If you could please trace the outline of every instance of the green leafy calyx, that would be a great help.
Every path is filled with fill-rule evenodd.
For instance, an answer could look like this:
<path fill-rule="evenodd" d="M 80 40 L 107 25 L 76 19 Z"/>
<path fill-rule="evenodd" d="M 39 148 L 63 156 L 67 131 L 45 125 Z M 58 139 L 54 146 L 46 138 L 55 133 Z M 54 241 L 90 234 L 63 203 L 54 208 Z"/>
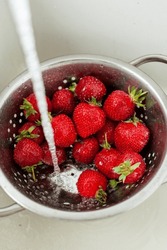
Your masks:
<path fill-rule="evenodd" d="M 99 188 L 95 195 L 96 201 L 97 199 L 100 203 L 101 204 L 105 204 L 107 199 L 107 195 L 106 192 L 101 188 L 103 187 L 99 187 Z"/>
<path fill-rule="evenodd" d="M 30 115 L 35 115 L 37 112 L 34 108 L 32 104 L 26 99 L 24 98 L 23 104 L 20 106 L 20 110 L 21 109 L 25 111 L 25 115 L 27 119 Z"/>
<path fill-rule="evenodd" d="M 139 122 L 142 123 L 144 122 L 136 116 L 136 113 L 134 113 L 133 117 L 132 117 L 124 122 L 129 123 L 133 123 L 136 127 Z"/>
<path fill-rule="evenodd" d="M 92 105 L 101 107 L 102 105 L 101 101 L 97 101 L 95 97 L 93 97 L 90 99 L 91 100 L 87 102 Z"/>
<path fill-rule="evenodd" d="M 72 92 L 74 93 L 76 88 L 76 84 L 77 86 L 76 82 L 72 82 L 72 83 L 69 87 L 68 89 Z"/>
<path fill-rule="evenodd" d="M 146 91 L 141 90 L 143 89 L 138 89 L 134 86 L 130 87 L 129 85 L 128 89 L 128 93 L 132 99 L 134 103 L 135 103 L 138 108 L 141 107 L 145 107 L 145 104 L 144 106 L 143 102 L 145 99 L 148 92 Z"/>
<path fill-rule="evenodd" d="M 117 187 L 120 182 L 114 179 L 109 180 L 109 184 L 108 182 L 109 187 L 115 190 L 116 188 L 117 190 Z"/>
<path fill-rule="evenodd" d="M 17 142 L 24 138 L 34 139 L 39 137 L 39 135 L 38 134 L 34 134 L 32 133 L 35 128 L 35 126 L 31 126 L 29 129 L 21 131 L 21 133 L 20 134 L 16 136 L 16 142 Z"/>
<path fill-rule="evenodd" d="M 119 181 L 120 181 L 124 182 L 126 178 L 129 174 L 133 173 L 133 171 L 137 168 L 138 168 L 141 163 L 142 162 L 138 162 L 132 165 L 131 164 L 130 160 L 127 160 L 125 161 L 118 166 L 114 167 L 114 172 L 120 175 L 119 177 Z"/>

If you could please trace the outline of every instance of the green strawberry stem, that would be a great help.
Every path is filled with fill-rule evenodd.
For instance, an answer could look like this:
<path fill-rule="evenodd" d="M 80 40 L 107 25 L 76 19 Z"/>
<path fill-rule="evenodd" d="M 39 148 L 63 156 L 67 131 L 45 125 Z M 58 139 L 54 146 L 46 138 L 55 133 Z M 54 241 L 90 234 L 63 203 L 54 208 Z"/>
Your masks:
<path fill-rule="evenodd" d="M 131 166 L 131 162 L 128 160 L 126 161 L 125 161 L 118 166 L 114 167 L 114 172 L 120 175 L 119 177 L 119 181 L 120 181 L 124 182 L 126 178 L 129 174 L 133 173 L 133 171 L 137 168 L 138 168 L 141 163 L 142 162 L 138 162 L 132 165 Z"/>
<path fill-rule="evenodd" d="M 74 93 L 76 88 L 76 84 L 77 86 L 76 82 L 72 82 L 72 83 L 69 87 L 68 89 L 72 92 Z"/>
<path fill-rule="evenodd" d="M 32 177 L 35 183 L 37 181 L 36 177 L 35 172 L 36 167 L 41 165 L 44 163 L 40 162 L 31 166 L 27 166 L 23 168 L 23 169 L 27 171 L 27 172 L 32 174 Z"/>
<path fill-rule="evenodd" d="M 36 120 L 35 122 L 36 126 L 41 126 L 42 124 L 41 120 Z M 49 113 L 48 114 L 49 116 Z"/>
<path fill-rule="evenodd" d="M 29 133 L 30 135 L 32 132 L 36 127 L 35 126 L 31 126 L 31 128 L 30 126 L 28 130 L 27 130 Z"/>
<path fill-rule="evenodd" d="M 48 112 L 48 117 L 50 122 L 51 122 L 53 117 L 52 116 L 51 112 Z M 42 121 L 41 124 L 42 126 Z"/>
<path fill-rule="evenodd" d="M 87 102 L 92 105 L 101 107 L 102 105 L 101 101 L 97 101 L 95 97 L 92 97 L 90 101 Z"/>
<path fill-rule="evenodd" d="M 95 196 L 96 200 L 97 200 L 101 203 L 99 204 L 105 204 L 107 199 L 107 195 L 106 192 L 101 188 L 103 187 L 99 187 L 99 189 L 97 191 Z"/>
<path fill-rule="evenodd" d="M 30 115 L 33 115 L 37 113 L 37 112 L 33 107 L 31 103 L 26 99 L 24 98 L 23 104 L 20 106 L 20 109 L 25 110 L 26 116 L 27 119 Z"/>
<path fill-rule="evenodd" d="M 109 179 L 108 186 L 115 190 L 120 182 L 121 181 L 114 180 L 116 179 L 111 179 L 110 181 Z"/>
<path fill-rule="evenodd" d="M 107 134 L 105 132 L 105 140 L 104 141 L 100 146 L 104 148 L 104 149 L 108 149 L 108 151 L 111 147 L 112 146 L 108 143 L 107 138 Z"/>
<path fill-rule="evenodd" d="M 134 86 L 130 87 L 129 85 L 128 90 L 128 92 L 133 101 L 139 109 L 139 107 L 144 107 L 146 106 L 142 103 L 145 99 L 148 92 L 149 91 L 143 91 L 142 89 L 138 89 Z"/>
<path fill-rule="evenodd" d="M 36 126 L 42 126 L 42 124 L 41 120 L 36 120 L 35 122 Z M 52 119 L 53 118 L 51 112 L 48 112 L 48 116 L 50 123 Z"/>
<path fill-rule="evenodd" d="M 33 166 L 31 170 L 32 174 L 32 177 L 35 182 L 37 181 L 35 174 L 35 171 Z"/>
<path fill-rule="evenodd" d="M 143 123 L 143 121 L 136 116 L 136 113 L 134 113 L 133 117 L 132 117 L 125 121 L 127 123 L 133 123 L 136 127 L 138 122 Z"/>
<path fill-rule="evenodd" d="M 22 132 L 14 138 L 16 138 L 16 142 L 17 142 L 24 138 L 28 138 L 32 139 L 37 138 L 40 136 L 37 134 L 33 134 L 32 132 L 35 128 L 35 126 L 32 126 L 27 130 L 20 131 Z"/>

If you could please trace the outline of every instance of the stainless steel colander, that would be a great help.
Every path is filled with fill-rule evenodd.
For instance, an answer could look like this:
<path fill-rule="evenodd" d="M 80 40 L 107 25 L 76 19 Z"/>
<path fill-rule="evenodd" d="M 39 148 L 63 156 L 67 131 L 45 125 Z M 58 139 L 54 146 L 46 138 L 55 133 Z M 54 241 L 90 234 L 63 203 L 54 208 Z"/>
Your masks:
<path fill-rule="evenodd" d="M 138 109 L 138 116 L 142 118 L 149 128 L 151 132 L 151 138 L 149 143 L 142 153 L 147 165 L 147 171 L 141 180 L 137 183 L 133 185 L 124 185 L 115 191 L 110 189 L 107 204 L 102 206 L 97 202 L 92 199 L 89 200 L 81 198 L 78 194 L 69 193 L 52 185 L 48 179 L 48 175 L 54 170 L 45 166 L 36 170 L 37 182 L 34 182 L 29 174 L 20 169 L 13 160 L 13 150 L 18 129 L 24 121 L 24 117 L 19 107 L 25 97 L 32 93 L 32 85 L 28 72 L 24 73 L 17 78 L 4 89 L 0 96 L 0 184 L 5 191 L 15 202 L 10 207 L 0 208 L 0 216 L 4 216 L 15 212 L 25 208 L 33 212 L 44 216 L 78 220 L 89 219 L 95 219 L 114 215 L 131 209 L 141 203 L 153 193 L 164 181 L 167 175 L 167 157 L 166 153 L 167 147 L 167 97 L 161 89 L 153 80 L 140 70 L 136 66 L 149 62 L 157 61 L 167 63 L 167 57 L 160 55 L 148 55 L 135 60 L 129 64 L 116 59 L 90 55 L 78 55 L 63 57 L 44 62 L 41 67 L 47 95 L 52 96 L 53 92 L 63 85 L 64 87 L 69 78 L 73 76 L 77 79 L 85 75 L 92 75 L 98 78 L 104 82 L 108 90 L 119 89 L 127 90 L 129 84 L 137 86 L 148 92 L 146 100 L 146 110 Z"/>

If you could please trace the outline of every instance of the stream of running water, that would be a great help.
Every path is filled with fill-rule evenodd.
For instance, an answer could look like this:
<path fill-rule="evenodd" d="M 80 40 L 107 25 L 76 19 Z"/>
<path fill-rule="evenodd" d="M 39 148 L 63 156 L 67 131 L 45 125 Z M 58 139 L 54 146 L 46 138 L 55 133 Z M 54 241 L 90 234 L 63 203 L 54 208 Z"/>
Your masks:
<path fill-rule="evenodd" d="M 59 173 L 60 171 L 58 164 L 58 160 L 56 154 L 56 147 L 54 142 L 54 138 L 53 131 L 49 118 L 48 114 L 47 105 L 45 97 L 45 89 L 43 81 L 41 72 L 39 59 L 37 53 L 36 46 L 33 29 L 32 24 L 31 13 L 29 4 L 29 0 L 9 0 L 9 5 L 13 18 L 19 38 L 20 42 L 24 55 L 25 61 L 31 77 L 33 85 L 33 90 L 35 94 L 41 116 L 42 125 L 46 140 L 47 140 L 52 157 L 54 168 L 55 173 Z"/>

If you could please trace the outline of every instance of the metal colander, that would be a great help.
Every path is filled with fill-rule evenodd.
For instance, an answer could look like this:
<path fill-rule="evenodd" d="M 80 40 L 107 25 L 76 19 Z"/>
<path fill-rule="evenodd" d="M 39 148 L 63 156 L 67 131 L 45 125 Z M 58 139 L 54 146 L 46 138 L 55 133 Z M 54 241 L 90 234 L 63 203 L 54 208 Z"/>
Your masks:
<path fill-rule="evenodd" d="M 128 85 L 134 85 L 148 92 L 146 99 L 146 109 L 138 109 L 137 115 L 146 123 L 151 132 L 151 137 L 147 147 L 143 150 L 142 154 L 146 162 L 147 169 L 142 179 L 138 182 L 132 185 L 122 185 L 117 190 L 109 189 L 107 203 L 103 206 L 93 199 L 88 199 L 82 198 L 76 193 L 70 193 L 53 184 L 48 177 L 53 171 L 52 167 L 43 166 L 36 169 L 36 174 L 37 182 L 33 181 L 31 174 L 26 172 L 16 165 L 13 159 L 13 151 L 15 143 L 15 138 L 19 128 L 24 122 L 24 117 L 23 113 L 20 109 L 23 99 L 33 92 L 32 85 L 28 73 L 22 74 L 10 84 L 6 88 L 1 94 L 0 99 L 0 164 L 1 168 L 0 175 L 0 183 L 2 187 L 7 193 L 16 203 L 10 209 L 5 208 L 0 210 L 1 215 L 14 212 L 22 208 L 26 208 L 34 212 L 45 216 L 72 219 L 92 219 L 104 217 L 116 214 L 132 208 L 136 206 L 152 194 L 162 183 L 167 173 L 166 155 L 167 141 L 167 99 L 164 93 L 156 83 L 151 78 L 135 67 L 141 64 L 151 61 L 159 61 L 167 63 L 166 56 L 148 56 L 135 60 L 129 64 L 116 59 L 94 56 L 82 55 L 76 56 L 69 56 L 46 61 L 41 67 L 47 95 L 51 97 L 56 90 L 60 87 L 66 87 L 71 77 L 79 78 L 86 75 L 92 75 L 98 78 L 105 83 L 108 90 L 121 89 L 127 91 Z M 66 171 L 71 161 L 65 163 L 64 168 Z M 70 172 L 71 178 L 75 179 L 75 168 L 74 172 Z"/>

